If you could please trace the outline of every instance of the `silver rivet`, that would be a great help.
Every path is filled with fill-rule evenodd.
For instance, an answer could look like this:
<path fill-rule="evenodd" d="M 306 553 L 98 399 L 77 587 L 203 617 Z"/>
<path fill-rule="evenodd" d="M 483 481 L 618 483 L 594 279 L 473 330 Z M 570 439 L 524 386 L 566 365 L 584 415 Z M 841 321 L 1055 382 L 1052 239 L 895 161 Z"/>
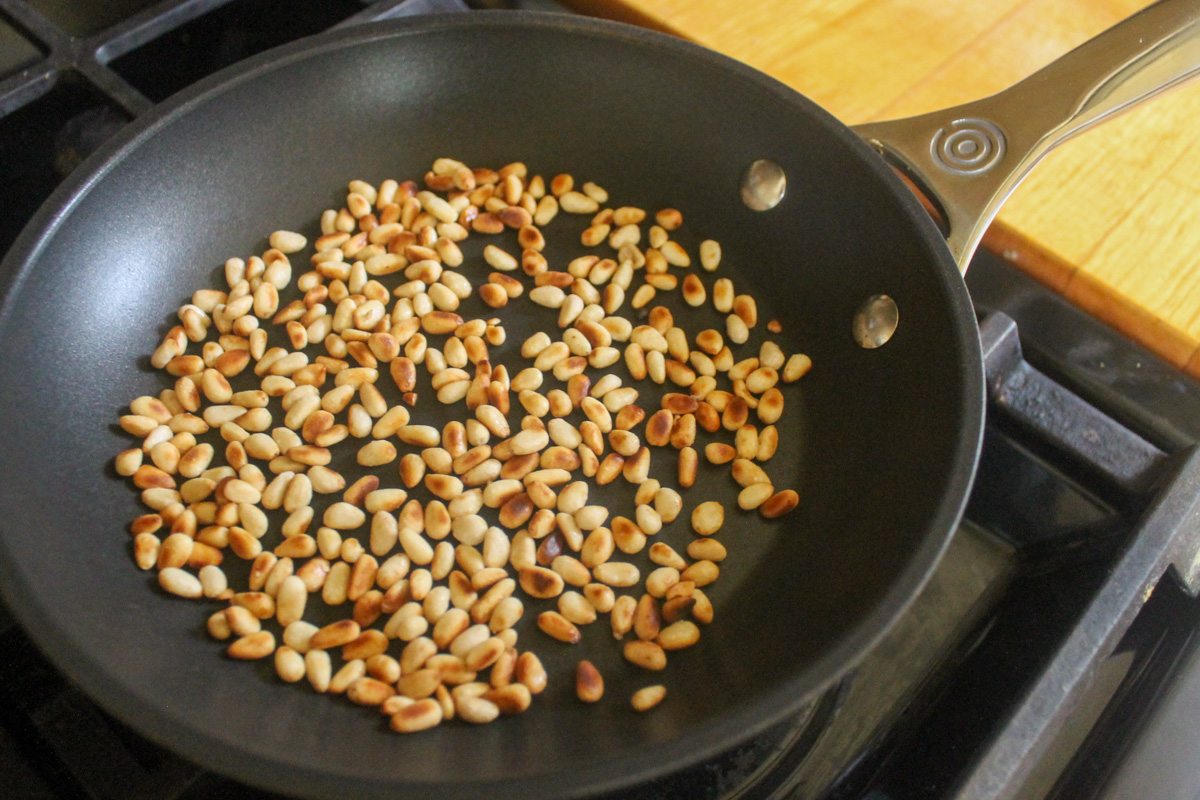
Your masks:
<path fill-rule="evenodd" d="M 880 294 L 870 297 L 859 309 L 854 318 L 853 325 L 853 334 L 856 341 L 861 347 L 868 349 L 877 348 L 888 342 L 898 327 L 898 306 L 889 296 Z"/>
<path fill-rule="evenodd" d="M 781 167 L 776 163 L 768 159 L 759 159 L 750 164 L 743 176 L 741 188 L 742 199 L 746 206 L 755 211 L 764 211 L 775 207 L 784 197 L 786 190 L 786 177 Z"/>

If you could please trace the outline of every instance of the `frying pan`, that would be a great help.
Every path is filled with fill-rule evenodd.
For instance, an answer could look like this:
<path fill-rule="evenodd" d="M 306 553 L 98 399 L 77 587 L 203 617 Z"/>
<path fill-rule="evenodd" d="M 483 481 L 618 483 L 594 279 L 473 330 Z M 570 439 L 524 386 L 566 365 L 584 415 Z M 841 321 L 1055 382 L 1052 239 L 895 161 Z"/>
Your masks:
<path fill-rule="evenodd" d="M 78 684 L 113 714 L 188 758 L 249 783 L 312 797 L 583 796 L 647 781 L 716 754 L 796 711 L 855 664 L 920 590 L 955 527 L 970 486 L 982 431 L 984 389 L 975 317 L 954 256 L 965 262 L 978 236 L 948 194 L 937 201 L 955 229 L 954 252 L 905 185 L 864 141 L 804 98 L 740 64 L 676 39 L 596 20 L 506 12 L 388 22 L 324 35 L 245 62 L 179 95 L 138 122 L 74 174 L 32 221 L 5 260 L 7 282 L 0 318 L 0 407 L 8 426 L 0 456 L 0 579 L 5 601 L 38 645 Z M 551 673 L 551 686 L 526 714 L 480 728 L 450 723 L 418 736 L 396 737 L 377 713 L 275 681 L 269 663 L 230 663 L 203 630 L 213 605 L 166 597 L 132 562 L 123 530 L 141 509 L 134 494 L 105 464 L 130 442 L 113 423 L 131 399 L 168 386 L 146 358 L 194 289 L 218 285 L 223 259 L 262 251 L 267 231 L 294 227 L 312 236 L 320 210 L 340 204 L 347 180 L 417 177 L 442 155 L 493 168 L 518 159 L 547 177 L 563 171 L 604 185 L 615 202 L 682 209 L 691 252 L 701 238 L 719 238 L 726 253 L 719 273 L 759 299 L 761 320 L 780 319 L 784 351 L 810 353 L 817 367 L 788 393 L 780 451 L 768 466 L 778 486 L 799 489 L 802 505 L 780 523 L 732 513 L 721 536 L 732 553 L 711 593 L 718 615 L 698 646 L 672 655 L 667 673 L 649 676 L 624 663 L 601 622 L 574 648 L 547 641 L 527 624 L 542 606 L 530 600 L 520 646 L 537 649 Z M 1132 58 L 1167 51 L 1192 18 L 1171 2 L 1141 16 L 1148 44 L 1114 54 L 1092 71 L 1129 77 Z M 767 158 L 786 175 L 787 194 L 770 210 L 754 211 L 739 198 L 748 164 Z M 866 299 L 893 297 L 901 322 L 883 347 L 862 348 L 850 331 Z M 591 658 L 607 677 L 608 698 L 591 708 L 574 701 L 570 676 L 577 659 Z M 553 322 L 528 305 L 505 310 L 510 344 Z M 637 716 L 626 705 L 630 690 L 662 679 L 669 698 L 652 713 Z M 706 465 L 685 501 L 732 495 L 727 472 Z M 563 220 L 546 254 L 563 266 L 583 220 Z M 720 321 L 713 311 L 685 312 L 674 298 L 668 302 L 691 333 Z M 900 155 L 877 129 L 869 137 L 911 171 L 920 157 Z M 659 536 L 681 550 L 689 538 L 684 518 Z M 617 513 L 631 491 L 615 485 L 597 496 Z M 673 486 L 673 459 L 656 454 L 652 475 Z M 1008 162 L 951 179 L 1018 174 Z M 1009 140 L 1006 156 L 1027 165 L 1024 141 Z M 1070 109 L 1060 136 L 1092 120 Z M 485 237 L 468 239 L 468 258 L 476 257 Z M 1153 82 L 1164 86 L 1185 73 L 1180 67 Z M 937 199 L 939 180 L 921 180 Z M 971 146 L 952 152 L 970 162 Z"/>

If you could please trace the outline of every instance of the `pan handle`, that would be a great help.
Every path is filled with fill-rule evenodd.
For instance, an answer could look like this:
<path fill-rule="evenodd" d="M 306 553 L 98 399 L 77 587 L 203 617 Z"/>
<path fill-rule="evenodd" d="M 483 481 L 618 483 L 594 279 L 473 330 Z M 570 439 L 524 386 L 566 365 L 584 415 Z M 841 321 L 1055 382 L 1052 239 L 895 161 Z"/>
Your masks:
<path fill-rule="evenodd" d="M 854 126 L 854 130 L 911 180 L 936 207 L 949 227 L 948 246 L 964 274 L 982 235 L 1005 200 L 1025 176 L 1050 150 L 1069 138 L 1200 73 L 1200 3 L 1195 0 L 1161 0 L 1111 28 L 1008 89 L 978 101 L 914 117 Z"/>

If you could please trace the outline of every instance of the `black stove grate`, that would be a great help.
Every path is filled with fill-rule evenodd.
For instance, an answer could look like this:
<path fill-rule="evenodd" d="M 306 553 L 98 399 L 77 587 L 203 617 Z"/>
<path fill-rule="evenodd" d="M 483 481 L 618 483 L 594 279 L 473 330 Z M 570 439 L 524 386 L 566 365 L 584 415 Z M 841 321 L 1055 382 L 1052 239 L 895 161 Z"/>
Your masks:
<path fill-rule="evenodd" d="M 128 122 L 170 95 L 224 67 L 265 50 L 334 27 L 397 16 L 466 10 L 461 0 L 286 0 L 0 0 L 0 184 L 6 187 L 0 199 L 0 252 L 7 251 L 28 219 L 70 171 Z"/>
<path fill-rule="evenodd" d="M 979 477 L 963 524 L 926 590 L 893 633 L 850 676 L 801 715 L 711 761 L 622 798 L 698 800 L 725 798 L 1078 798 L 1100 796 L 1142 724 L 1153 727 L 1156 704 L 1182 664 L 1192 663 L 1200 606 L 1195 597 L 1200 539 L 1200 385 L 1062 301 L 992 254 L 980 252 L 968 274 L 968 286 L 981 313 L 990 392 L 989 419 Z M 0 179 L 7 188 L 0 203 L 0 252 L 6 251 L 30 216 L 69 172 L 122 126 L 167 96 L 241 58 L 326 28 L 404 14 L 463 10 L 460 0 L 89 0 L 0 0 Z M 147 741 L 105 713 L 63 679 L 0 608 L 0 797 L 178 800 L 278 798 L 210 773 Z"/>

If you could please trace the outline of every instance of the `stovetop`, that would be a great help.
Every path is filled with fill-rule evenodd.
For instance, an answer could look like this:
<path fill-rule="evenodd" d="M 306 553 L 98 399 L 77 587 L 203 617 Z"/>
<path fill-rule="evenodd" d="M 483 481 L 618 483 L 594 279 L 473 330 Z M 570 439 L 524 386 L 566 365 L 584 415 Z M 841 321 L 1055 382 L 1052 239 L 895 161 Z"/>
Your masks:
<path fill-rule="evenodd" d="M 989 416 L 978 476 L 966 515 L 929 584 L 897 626 L 852 673 L 798 716 L 709 762 L 620 797 L 692 800 L 750 798 L 989 798 L 1194 797 L 1200 782 L 1200 602 L 1195 597 L 1200 575 L 1200 385 L 1041 287 L 994 253 L 980 252 L 966 278 L 979 315 L 989 384 Z M 123 124 L 194 81 L 253 53 L 337 25 L 403 14 L 462 9 L 458 0 L 294 0 L 285 4 L 266 0 L 0 0 L 0 226 L 1 253 L 61 178 Z M 0 797 L 174 800 L 277 797 L 207 772 L 122 726 L 66 682 L 0 606 Z"/>

